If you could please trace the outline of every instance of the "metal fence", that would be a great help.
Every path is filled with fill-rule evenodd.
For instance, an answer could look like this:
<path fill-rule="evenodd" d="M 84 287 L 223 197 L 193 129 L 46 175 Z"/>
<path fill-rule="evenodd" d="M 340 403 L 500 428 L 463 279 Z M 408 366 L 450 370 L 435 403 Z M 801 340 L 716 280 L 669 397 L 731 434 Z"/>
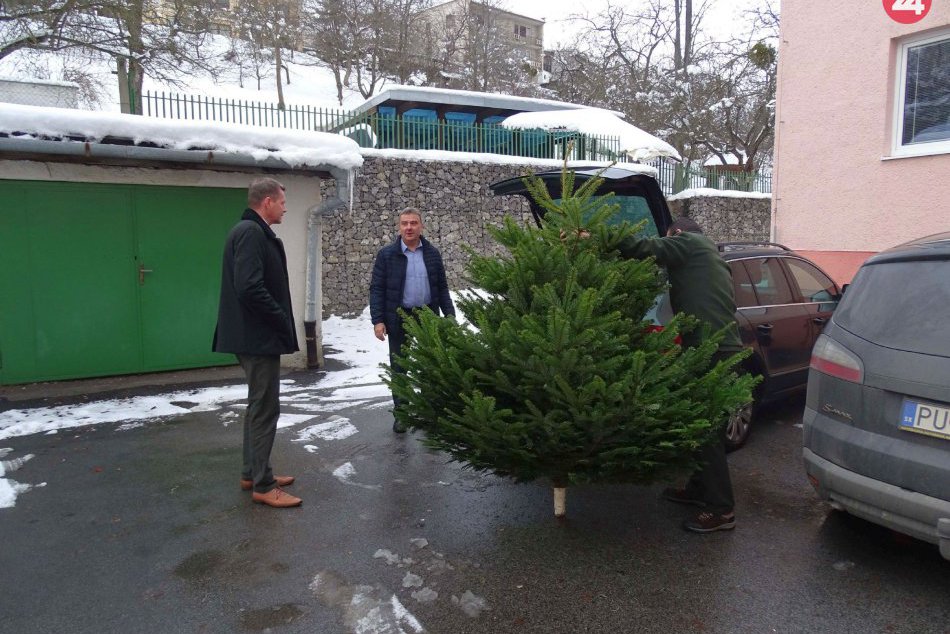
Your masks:
<path fill-rule="evenodd" d="M 246 125 L 337 133 L 353 139 L 362 147 L 382 149 L 435 150 L 489 153 L 525 157 L 563 159 L 565 151 L 574 160 L 617 160 L 622 158 L 617 137 L 589 135 L 566 131 L 514 130 L 495 124 L 445 120 L 419 116 L 356 112 L 344 110 L 289 105 L 280 109 L 273 103 L 148 92 L 143 95 L 143 115 L 152 117 L 188 120 L 206 120 L 238 123 Z"/>
<path fill-rule="evenodd" d="M 246 125 L 336 133 L 349 137 L 365 148 L 478 152 L 533 158 L 563 159 L 567 151 L 571 160 L 613 161 L 625 159 L 617 137 L 588 135 L 565 131 L 513 130 L 495 124 L 445 120 L 418 116 L 357 112 L 340 109 L 288 105 L 282 109 L 273 103 L 146 91 L 143 96 L 143 114 L 150 117 L 186 120 L 205 120 L 237 123 Z M 726 169 L 698 167 L 665 159 L 658 159 L 649 163 L 658 170 L 658 179 L 666 195 L 692 188 L 702 188 L 771 193 L 771 175 L 755 172 L 739 172 Z"/>
<path fill-rule="evenodd" d="M 748 192 L 771 193 L 771 174 L 758 171 L 753 172 L 737 171 L 731 169 L 718 167 L 701 167 L 664 159 L 658 159 L 649 163 L 658 170 L 658 178 L 665 194 L 670 195 L 687 189 L 702 188 Z"/>

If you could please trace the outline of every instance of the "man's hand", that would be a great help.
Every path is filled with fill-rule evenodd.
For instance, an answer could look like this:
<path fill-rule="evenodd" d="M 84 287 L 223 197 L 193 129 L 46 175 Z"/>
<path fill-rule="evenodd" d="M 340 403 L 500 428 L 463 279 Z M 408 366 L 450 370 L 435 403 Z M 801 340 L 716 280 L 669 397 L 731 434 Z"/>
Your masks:
<path fill-rule="evenodd" d="M 575 232 L 576 237 L 582 239 L 586 239 L 590 237 L 590 233 L 587 229 L 581 228 L 577 228 Z M 568 235 L 564 230 L 561 230 L 559 236 L 562 242 L 567 239 Z"/>
<path fill-rule="evenodd" d="M 374 325 L 374 333 L 377 339 L 384 341 L 387 333 L 385 324 L 381 322 Z"/>

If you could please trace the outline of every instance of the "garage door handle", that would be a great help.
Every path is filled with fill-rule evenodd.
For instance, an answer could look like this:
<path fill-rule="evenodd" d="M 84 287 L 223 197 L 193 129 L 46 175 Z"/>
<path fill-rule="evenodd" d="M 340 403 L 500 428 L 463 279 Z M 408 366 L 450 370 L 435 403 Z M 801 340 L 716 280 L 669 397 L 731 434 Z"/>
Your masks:
<path fill-rule="evenodd" d="M 154 271 L 151 269 L 146 269 L 143 264 L 139 264 L 138 272 L 139 282 L 140 286 L 144 286 L 145 280 L 145 273 L 151 273 Z"/>

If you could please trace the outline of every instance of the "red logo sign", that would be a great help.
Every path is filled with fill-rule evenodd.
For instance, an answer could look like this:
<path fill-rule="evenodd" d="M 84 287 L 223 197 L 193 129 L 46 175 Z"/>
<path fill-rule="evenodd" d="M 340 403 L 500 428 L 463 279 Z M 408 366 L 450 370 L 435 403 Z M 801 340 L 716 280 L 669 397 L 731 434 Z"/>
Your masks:
<path fill-rule="evenodd" d="M 889 17 L 895 21 L 904 24 L 912 24 L 917 22 L 924 18 L 931 8 L 932 0 L 883 0 L 883 6 Z"/>

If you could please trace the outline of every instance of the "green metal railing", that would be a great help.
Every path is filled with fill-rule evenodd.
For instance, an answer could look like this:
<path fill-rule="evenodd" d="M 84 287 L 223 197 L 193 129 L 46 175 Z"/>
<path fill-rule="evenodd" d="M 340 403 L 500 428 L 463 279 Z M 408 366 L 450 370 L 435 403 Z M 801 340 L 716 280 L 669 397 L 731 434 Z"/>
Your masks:
<path fill-rule="evenodd" d="M 185 120 L 208 120 L 256 126 L 335 133 L 350 137 L 364 148 L 415 150 L 433 150 L 486 153 L 535 158 L 563 159 L 566 151 L 573 160 L 602 161 L 626 160 L 617 137 L 588 135 L 565 131 L 513 130 L 496 124 L 474 123 L 411 116 L 360 113 L 341 109 L 289 105 L 282 109 L 273 103 L 146 91 L 143 96 L 143 115 L 151 117 Z M 658 169 L 658 179 L 666 195 L 677 193 L 685 189 L 706 187 L 726 190 L 771 193 L 771 175 L 754 172 L 736 172 L 713 168 L 699 168 L 665 159 L 657 159 L 649 164 Z"/>
<path fill-rule="evenodd" d="M 753 172 L 734 171 L 713 167 L 696 167 L 666 159 L 658 159 L 649 163 L 658 170 L 658 178 L 665 194 L 675 194 L 687 189 L 702 188 L 748 192 L 771 193 L 771 175 L 757 171 Z"/>
<path fill-rule="evenodd" d="M 562 159 L 566 151 L 571 159 L 609 161 L 621 158 L 618 137 L 588 135 L 571 132 L 536 130 L 512 130 L 496 124 L 473 123 L 432 119 L 420 117 L 361 113 L 339 109 L 318 108 L 307 106 L 288 106 L 282 109 L 271 103 L 164 93 L 146 92 L 143 96 L 144 116 L 160 118 L 230 122 L 246 125 L 338 133 L 353 139 L 363 147 L 381 149 L 434 150 L 489 153 L 524 157 Z"/>

